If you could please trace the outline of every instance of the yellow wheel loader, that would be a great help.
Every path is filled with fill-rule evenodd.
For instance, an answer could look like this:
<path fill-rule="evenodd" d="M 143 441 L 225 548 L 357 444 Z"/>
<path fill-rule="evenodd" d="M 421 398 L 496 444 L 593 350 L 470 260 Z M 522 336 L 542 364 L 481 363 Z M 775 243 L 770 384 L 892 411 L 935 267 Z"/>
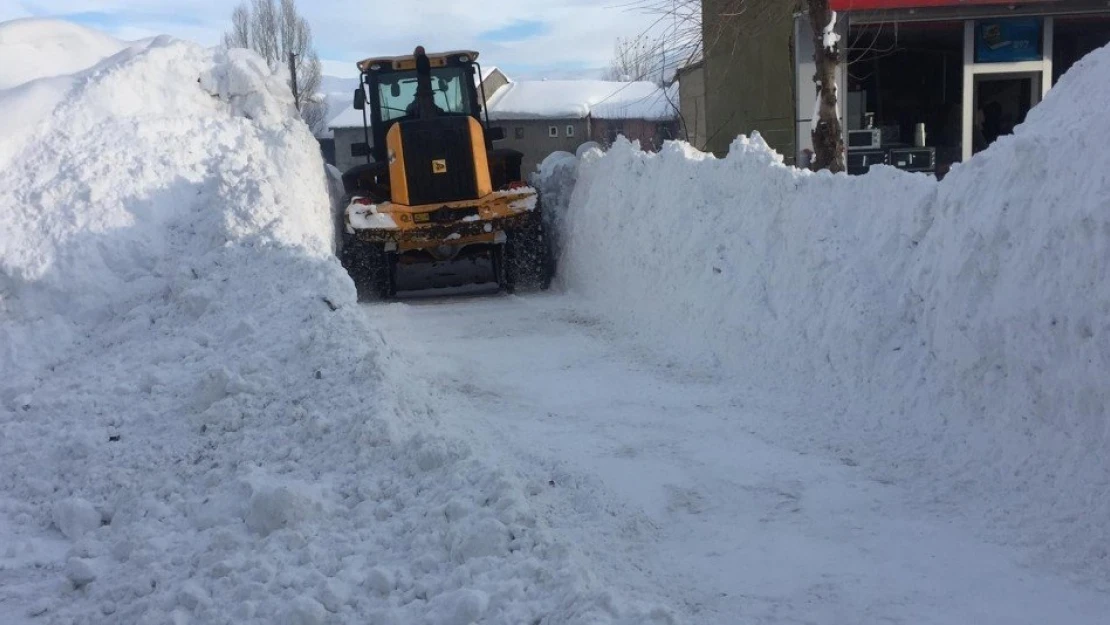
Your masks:
<path fill-rule="evenodd" d="M 406 272 L 424 275 L 414 286 L 402 285 L 402 291 L 490 282 L 504 290 L 548 288 L 554 272 L 553 254 L 545 233 L 538 192 L 521 181 L 521 152 L 493 149 L 493 141 L 503 138 L 503 128 L 491 128 L 484 110 L 477 51 L 458 51 L 428 54 L 419 46 L 411 56 L 370 58 L 359 62 L 360 84 L 354 95 L 354 108 L 363 112 L 365 142 L 352 145 L 352 155 L 367 160 L 343 174 L 346 209 L 341 260 L 355 283 L 361 299 L 390 298 L 396 294 Z"/>

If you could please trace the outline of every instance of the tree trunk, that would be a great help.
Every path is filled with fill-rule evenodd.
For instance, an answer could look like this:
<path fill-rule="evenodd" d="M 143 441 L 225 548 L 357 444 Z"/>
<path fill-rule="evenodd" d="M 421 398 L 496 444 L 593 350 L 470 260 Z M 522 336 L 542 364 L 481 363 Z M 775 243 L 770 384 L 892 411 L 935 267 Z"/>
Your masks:
<path fill-rule="evenodd" d="M 806 0 L 814 36 L 816 73 L 814 78 L 817 89 L 817 102 L 815 108 L 815 122 L 812 133 L 814 150 L 813 169 L 827 169 L 833 172 L 844 171 L 844 148 L 841 125 L 837 112 L 837 90 L 836 71 L 839 60 L 838 38 L 833 32 L 835 13 L 829 8 L 829 0 Z"/>

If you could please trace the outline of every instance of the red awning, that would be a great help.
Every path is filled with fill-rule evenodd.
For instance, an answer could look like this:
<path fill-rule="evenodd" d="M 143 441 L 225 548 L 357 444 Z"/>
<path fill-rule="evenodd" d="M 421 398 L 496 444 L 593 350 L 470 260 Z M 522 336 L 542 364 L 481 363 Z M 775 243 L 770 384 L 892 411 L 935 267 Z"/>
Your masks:
<path fill-rule="evenodd" d="M 833 10 L 841 11 L 888 9 L 899 9 L 939 7 L 1013 4 L 1015 0 L 830 0 L 830 5 Z M 1039 2 L 1048 2 L 1056 0 L 1039 0 Z"/>

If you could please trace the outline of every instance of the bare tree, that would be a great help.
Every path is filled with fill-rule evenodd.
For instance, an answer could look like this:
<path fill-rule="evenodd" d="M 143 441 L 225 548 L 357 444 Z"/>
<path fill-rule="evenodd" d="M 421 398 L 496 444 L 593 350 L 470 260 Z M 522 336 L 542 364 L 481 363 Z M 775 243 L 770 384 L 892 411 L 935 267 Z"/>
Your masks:
<path fill-rule="evenodd" d="M 814 80 L 817 92 L 812 133 L 814 152 L 813 168 L 839 172 L 845 170 L 843 136 L 837 109 L 837 87 L 836 72 L 840 54 L 839 37 L 835 32 L 836 13 L 829 8 L 829 0 L 806 0 L 814 38 L 814 57 L 816 69 Z"/>
<path fill-rule="evenodd" d="M 321 64 L 312 42 L 311 26 L 297 12 L 296 0 L 244 0 L 233 12 L 231 28 L 224 36 L 224 45 L 230 48 L 248 48 L 254 50 L 267 61 L 273 70 L 290 66 L 290 54 L 292 58 L 291 68 L 296 76 L 296 84 L 292 85 L 296 104 L 302 118 L 314 132 L 323 132 L 327 116 L 327 102 L 316 96 L 321 84 Z"/>
<path fill-rule="evenodd" d="M 650 81 L 662 84 L 664 80 L 664 61 L 663 40 L 650 37 L 644 34 L 631 38 L 618 38 L 615 45 L 614 56 L 603 77 L 607 80 L 627 82 L 634 81 Z"/>
<path fill-rule="evenodd" d="M 700 0 L 631 0 L 631 6 L 658 16 L 652 27 L 662 29 L 669 48 L 680 46 L 691 51 L 689 61 L 700 59 L 707 50 L 716 50 L 727 56 L 737 54 L 742 38 L 756 33 L 788 5 L 797 10 L 805 9 L 813 26 L 816 71 L 814 79 L 817 100 L 812 138 L 815 155 L 813 164 L 815 168 L 842 171 L 844 167 L 844 149 L 837 109 L 836 74 L 840 58 L 840 47 L 834 32 L 835 12 L 831 11 L 828 0 L 717 0 L 711 3 Z"/>

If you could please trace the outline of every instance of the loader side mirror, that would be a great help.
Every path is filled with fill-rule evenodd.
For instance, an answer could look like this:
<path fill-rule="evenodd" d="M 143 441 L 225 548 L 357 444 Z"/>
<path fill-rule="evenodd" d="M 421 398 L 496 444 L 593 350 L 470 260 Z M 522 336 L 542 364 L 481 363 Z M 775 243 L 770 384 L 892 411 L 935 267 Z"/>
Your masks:
<path fill-rule="evenodd" d="M 357 110 L 365 110 L 366 96 L 365 92 L 362 87 L 360 87 L 354 91 L 353 108 Z"/>
<path fill-rule="evenodd" d="M 490 141 L 499 141 L 505 139 L 506 134 L 504 127 L 490 127 L 486 133 Z"/>
<path fill-rule="evenodd" d="M 356 158 L 369 156 L 371 152 L 369 144 L 365 142 L 359 142 L 351 144 L 351 156 Z"/>

